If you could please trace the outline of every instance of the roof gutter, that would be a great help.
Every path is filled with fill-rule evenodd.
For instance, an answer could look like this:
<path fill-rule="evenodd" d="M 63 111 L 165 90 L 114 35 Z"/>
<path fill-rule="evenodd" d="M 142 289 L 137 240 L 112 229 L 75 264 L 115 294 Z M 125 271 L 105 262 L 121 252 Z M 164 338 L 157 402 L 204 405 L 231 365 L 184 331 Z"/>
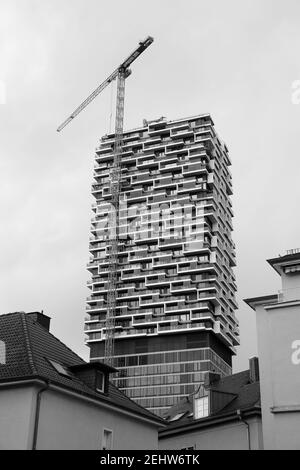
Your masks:
<path fill-rule="evenodd" d="M 33 433 L 33 437 L 32 450 L 36 450 L 37 441 L 39 424 L 40 410 L 40 408 L 42 393 L 49 389 L 50 385 L 50 381 L 45 381 L 45 385 L 37 392 L 37 396 L 35 410 L 35 417 Z"/>
<path fill-rule="evenodd" d="M 221 425 L 225 423 L 234 421 L 238 419 L 237 413 L 238 412 L 234 411 L 223 415 L 211 416 L 208 418 L 202 418 L 188 423 L 182 424 L 179 426 L 173 427 L 170 425 L 163 429 L 159 430 L 159 439 L 169 438 L 171 436 L 182 434 L 200 429 L 208 428 L 212 426 Z M 243 410 L 243 414 L 250 417 L 259 415 L 261 417 L 261 411 L 260 407 L 255 406 Z"/>

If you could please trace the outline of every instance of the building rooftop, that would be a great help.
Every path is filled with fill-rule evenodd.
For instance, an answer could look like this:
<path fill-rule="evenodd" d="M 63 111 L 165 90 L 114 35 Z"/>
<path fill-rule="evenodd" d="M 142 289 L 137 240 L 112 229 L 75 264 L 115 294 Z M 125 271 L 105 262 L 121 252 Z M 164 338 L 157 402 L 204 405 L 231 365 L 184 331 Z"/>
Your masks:
<path fill-rule="evenodd" d="M 288 250 L 286 254 L 275 258 L 269 259 L 267 261 L 279 274 L 281 273 L 280 268 L 289 264 L 299 263 L 300 259 L 300 248 L 296 248 L 298 249 L 294 249 Z"/>
<path fill-rule="evenodd" d="M 255 310 L 255 306 L 261 304 L 267 304 L 278 303 L 278 294 L 270 294 L 272 295 L 268 295 L 257 297 L 252 298 L 244 299 L 244 302 L 248 305 L 254 310 Z"/>
<path fill-rule="evenodd" d="M 182 122 L 190 121 L 201 118 L 209 118 L 211 121 L 212 125 L 214 125 L 214 123 L 210 114 L 211 113 L 202 113 L 197 115 L 191 116 L 184 118 L 180 118 L 173 120 L 169 120 L 164 116 L 163 116 L 159 118 L 149 120 L 145 119 L 143 121 L 142 126 L 133 128 L 132 129 L 124 130 L 124 134 L 128 134 L 148 129 L 148 124 L 153 125 L 161 123 L 165 123 L 169 125 L 172 124 L 179 124 Z M 107 139 L 114 138 L 115 133 L 110 133 L 105 136 Z"/>
<path fill-rule="evenodd" d="M 107 373 L 115 370 L 103 364 L 90 364 L 86 362 L 52 334 L 48 331 L 49 323 L 49 318 L 38 312 L 29 313 L 15 312 L 0 316 L 0 340 L 2 345 L 0 359 L 0 384 L 40 379 L 60 387 L 71 390 L 79 394 L 134 414 L 138 418 L 145 418 L 157 424 L 163 424 L 162 420 L 134 402 L 126 396 L 117 388 L 109 382 L 108 393 L 100 393 L 88 386 L 82 379 L 77 376 L 77 371 L 92 368 L 101 369 Z M 53 363 L 58 364 L 59 368 L 54 367 Z M 5 355 L 3 350 L 5 344 Z"/>
<path fill-rule="evenodd" d="M 193 413 L 193 402 L 194 396 L 193 394 L 186 397 L 169 410 L 168 418 L 169 422 L 168 426 L 160 431 L 160 436 L 183 432 L 187 432 L 195 428 L 202 427 L 207 427 L 219 423 L 219 424 L 233 418 L 238 419 L 238 413 L 247 414 L 260 414 L 260 390 L 259 381 L 255 382 L 251 381 L 250 370 L 246 370 L 226 377 L 218 378 L 211 382 L 208 388 L 210 392 L 214 392 L 227 397 L 223 406 L 216 411 L 212 410 L 208 416 L 200 419 L 195 419 Z"/>

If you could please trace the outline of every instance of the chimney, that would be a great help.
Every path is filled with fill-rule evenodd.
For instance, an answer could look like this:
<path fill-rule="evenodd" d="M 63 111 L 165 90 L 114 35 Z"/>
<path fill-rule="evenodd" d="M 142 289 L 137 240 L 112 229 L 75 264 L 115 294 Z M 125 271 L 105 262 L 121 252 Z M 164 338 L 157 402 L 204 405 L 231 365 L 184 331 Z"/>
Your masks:
<path fill-rule="evenodd" d="M 26 314 L 31 317 L 33 320 L 35 322 L 39 324 L 48 331 L 50 330 L 50 324 L 51 318 L 43 313 L 43 311 L 41 312 L 30 312 Z"/>
<path fill-rule="evenodd" d="M 217 373 L 211 372 L 207 372 L 205 375 L 204 383 L 204 387 L 207 388 L 208 388 L 215 382 L 219 381 L 221 377 L 221 375 Z"/>
<path fill-rule="evenodd" d="M 249 365 L 250 379 L 251 383 L 258 382 L 259 380 L 259 362 L 258 357 L 254 356 L 254 357 L 249 358 Z"/>

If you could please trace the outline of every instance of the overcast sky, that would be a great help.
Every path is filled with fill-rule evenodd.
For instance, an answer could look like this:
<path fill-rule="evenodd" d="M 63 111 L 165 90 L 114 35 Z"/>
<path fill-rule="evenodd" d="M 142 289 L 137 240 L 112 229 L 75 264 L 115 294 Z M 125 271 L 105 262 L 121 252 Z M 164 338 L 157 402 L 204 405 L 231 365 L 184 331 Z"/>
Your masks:
<path fill-rule="evenodd" d="M 125 129 L 140 126 L 143 118 L 154 119 L 163 116 L 173 119 L 209 112 L 213 117 L 217 131 L 230 149 L 234 189 L 234 238 L 237 248 L 237 275 L 241 342 L 234 370 L 246 369 L 249 356 L 256 354 L 255 313 L 241 301 L 246 297 L 275 293 L 280 287 L 280 279 L 264 261 L 299 245 L 300 104 L 292 104 L 292 83 L 300 78 L 300 2 L 296 0 L 222 0 L 211 2 L 200 0 L 132 0 L 107 2 L 102 0 L 0 0 L 0 191 L 1 216 L 0 243 L 0 312 L 43 310 L 52 317 L 52 331 L 84 358 L 88 357 L 83 331 L 88 273 L 86 269 L 92 198 L 90 193 L 94 153 L 99 137 L 109 131 L 112 95 L 109 88 L 59 135 L 55 129 L 93 89 L 148 35 L 154 36 L 155 42 L 133 65 L 133 72 L 126 82 Z"/>

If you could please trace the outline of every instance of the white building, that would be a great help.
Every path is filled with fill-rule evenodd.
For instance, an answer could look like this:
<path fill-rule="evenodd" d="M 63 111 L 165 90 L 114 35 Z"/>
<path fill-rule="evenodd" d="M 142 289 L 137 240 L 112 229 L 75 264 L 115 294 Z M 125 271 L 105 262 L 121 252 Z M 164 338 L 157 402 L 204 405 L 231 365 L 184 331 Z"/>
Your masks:
<path fill-rule="evenodd" d="M 253 298 L 245 300 L 248 305 L 256 311 L 259 361 L 260 365 L 260 378 L 264 449 L 300 449 L 300 249 L 288 251 L 287 255 L 268 260 L 269 263 L 281 277 L 282 288 L 278 294 Z"/>
<path fill-rule="evenodd" d="M 50 317 L 37 312 L 27 314 L 20 312 L 0 316 L 0 448 L 5 450 L 14 449 L 74 449 L 92 450 L 107 449 L 156 449 L 158 445 L 157 430 L 163 424 L 161 420 L 129 399 L 113 385 L 109 381 L 109 374 L 115 370 L 101 363 L 88 364 L 78 356 L 49 332 Z"/>

